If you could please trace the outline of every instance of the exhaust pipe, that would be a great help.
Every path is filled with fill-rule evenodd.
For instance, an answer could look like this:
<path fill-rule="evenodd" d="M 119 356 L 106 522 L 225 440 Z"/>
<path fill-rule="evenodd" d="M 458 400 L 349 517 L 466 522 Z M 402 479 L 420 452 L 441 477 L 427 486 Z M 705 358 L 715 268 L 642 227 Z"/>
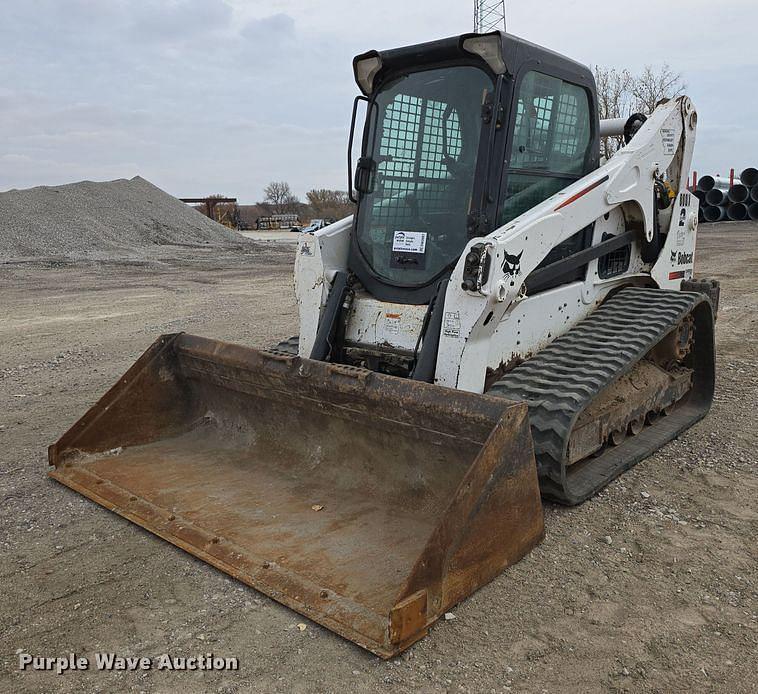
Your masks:
<path fill-rule="evenodd" d="M 599 137 L 619 137 L 623 136 L 624 140 L 627 144 L 647 120 L 647 115 L 640 113 L 635 113 L 626 118 L 620 118 L 600 119 L 599 124 Z"/>
<path fill-rule="evenodd" d="M 753 187 L 758 185 L 758 169 L 751 167 L 747 167 L 740 175 L 740 182 L 744 185 L 749 187 Z"/>
<path fill-rule="evenodd" d="M 624 127 L 627 121 L 627 118 L 612 118 L 608 119 L 600 119 L 599 124 L 599 137 L 619 136 L 623 135 Z"/>
<path fill-rule="evenodd" d="M 712 206 L 722 206 L 728 203 L 728 192 L 717 188 L 711 188 L 705 195 L 706 204 Z"/>
<path fill-rule="evenodd" d="M 748 215 L 748 208 L 746 204 L 739 202 L 741 203 L 734 203 L 727 208 L 727 215 L 729 220 L 734 221 L 741 221 L 747 219 Z"/>
<path fill-rule="evenodd" d="M 730 188 L 727 195 L 729 201 L 733 203 L 744 203 L 750 198 L 750 189 L 746 185 L 740 184 L 736 184 Z"/>
<path fill-rule="evenodd" d="M 758 202 L 753 202 L 748 208 L 748 213 L 749 219 L 754 221 L 758 221 Z"/>
<path fill-rule="evenodd" d="M 704 211 L 704 217 L 707 222 L 717 222 L 721 221 L 725 219 L 727 215 L 725 207 L 721 206 L 707 206 Z"/>

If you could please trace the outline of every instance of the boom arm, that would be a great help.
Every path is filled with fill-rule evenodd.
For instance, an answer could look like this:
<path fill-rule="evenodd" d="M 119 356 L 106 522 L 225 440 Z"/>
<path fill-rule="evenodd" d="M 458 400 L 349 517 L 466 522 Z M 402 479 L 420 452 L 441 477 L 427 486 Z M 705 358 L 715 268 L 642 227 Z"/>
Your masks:
<path fill-rule="evenodd" d="M 452 328 L 444 331 L 440 341 L 437 382 L 449 386 L 482 392 L 484 380 L 482 365 L 487 363 L 492 333 L 525 296 L 525 280 L 554 247 L 588 225 L 621 207 L 627 231 L 638 231 L 640 243 L 652 241 L 654 234 L 654 194 L 655 178 L 665 178 L 676 193 L 685 191 L 694 146 L 697 117 L 689 97 L 681 96 L 658 106 L 627 146 L 623 148 L 604 165 L 485 237 L 471 240 L 452 274 L 445 304 L 445 313 Z M 461 290 L 467 253 L 477 244 L 484 244 L 489 257 L 489 272 L 486 280 L 474 291 Z M 662 252 L 656 261 L 643 269 L 659 286 L 678 287 L 682 279 L 670 280 L 668 257 Z M 687 230 L 693 233 L 697 223 L 697 200 L 692 196 L 680 197 L 680 203 L 686 202 Z M 597 303 L 605 296 L 585 292 L 585 300 Z M 681 215 L 672 214 L 670 225 L 678 225 Z M 669 246 L 673 234 L 668 234 L 666 241 Z M 694 232 L 690 244 L 694 250 Z"/>

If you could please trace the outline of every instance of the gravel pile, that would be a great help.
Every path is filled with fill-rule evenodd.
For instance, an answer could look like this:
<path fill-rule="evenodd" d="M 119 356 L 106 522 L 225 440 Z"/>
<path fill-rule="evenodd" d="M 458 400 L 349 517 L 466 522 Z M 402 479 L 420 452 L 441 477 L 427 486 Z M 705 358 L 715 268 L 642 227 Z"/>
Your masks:
<path fill-rule="evenodd" d="M 165 254 L 165 246 L 206 247 L 241 245 L 248 243 L 243 237 L 206 217 L 139 176 L 130 180 L 122 179 L 109 182 L 94 182 L 86 181 L 55 187 L 42 186 L 24 190 L 12 190 L 0 193 L 0 261 L 19 260 L 28 258 L 61 257 L 72 259 L 106 260 L 128 258 L 148 258 Z"/>

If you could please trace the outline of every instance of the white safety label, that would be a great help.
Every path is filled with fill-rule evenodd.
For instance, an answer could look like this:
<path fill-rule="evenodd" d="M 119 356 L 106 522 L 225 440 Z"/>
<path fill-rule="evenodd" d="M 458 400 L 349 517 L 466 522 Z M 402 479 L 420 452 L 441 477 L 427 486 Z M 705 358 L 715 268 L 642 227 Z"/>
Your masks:
<path fill-rule="evenodd" d="M 664 154 L 669 155 L 673 155 L 676 150 L 676 145 L 674 133 L 675 131 L 672 129 L 661 129 L 661 134 L 662 146 Z"/>
<path fill-rule="evenodd" d="M 399 314 L 395 314 L 385 313 L 385 329 L 386 333 L 394 335 L 398 335 L 400 333 L 401 317 Z"/>
<path fill-rule="evenodd" d="M 393 237 L 393 245 L 392 250 L 396 252 L 417 253 L 421 254 L 425 253 L 427 236 L 427 232 L 420 232 L 396 230 Z"/>
<path fill-rule="evenodd" d="M 444 314 L 443 327 L 443 332 L 445 336 L 459 338 L 460 336 L 461 325 L 459 312 L 447 312 Z"/>

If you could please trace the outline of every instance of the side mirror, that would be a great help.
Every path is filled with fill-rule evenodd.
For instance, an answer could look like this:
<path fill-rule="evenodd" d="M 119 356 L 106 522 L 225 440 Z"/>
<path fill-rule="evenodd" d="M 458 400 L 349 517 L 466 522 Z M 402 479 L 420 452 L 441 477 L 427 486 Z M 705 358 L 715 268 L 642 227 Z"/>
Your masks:
<path fill-rule="evenodd" d="M 374 189 L 374 183 L 377 166 L 376 161 L 369 157 L 360 157 L 358 160 L 355 175 L 355 179 L 354 183 L 356 191 L 361 195 L 372 193 Z"/>
<path fill-rule="evenodd" d="M 378 116 L 375 102 L 370 101 L 367 97 L 359 95 L 355 98 L 353 106 L 347 154 L 348 164 L 348 186 L 347 190 L 350 201 L 354 203 L 359 202 L 353 195 L 354 190 L 352 176 L 353 171 L 352 162 L 353 146 L 358 105 L 362 101 L 366 103 L 366 120 L 361 151 L 366 153 L 370 118 L 373 111 L 374 117 L 374 127 L 376 127 L 376 120 Z M 355 191 L 360 195 L 373 192 L 374 176 L 376 169 L 376 162 L 369 157 L 360 157 L 355 174 Z"/>

